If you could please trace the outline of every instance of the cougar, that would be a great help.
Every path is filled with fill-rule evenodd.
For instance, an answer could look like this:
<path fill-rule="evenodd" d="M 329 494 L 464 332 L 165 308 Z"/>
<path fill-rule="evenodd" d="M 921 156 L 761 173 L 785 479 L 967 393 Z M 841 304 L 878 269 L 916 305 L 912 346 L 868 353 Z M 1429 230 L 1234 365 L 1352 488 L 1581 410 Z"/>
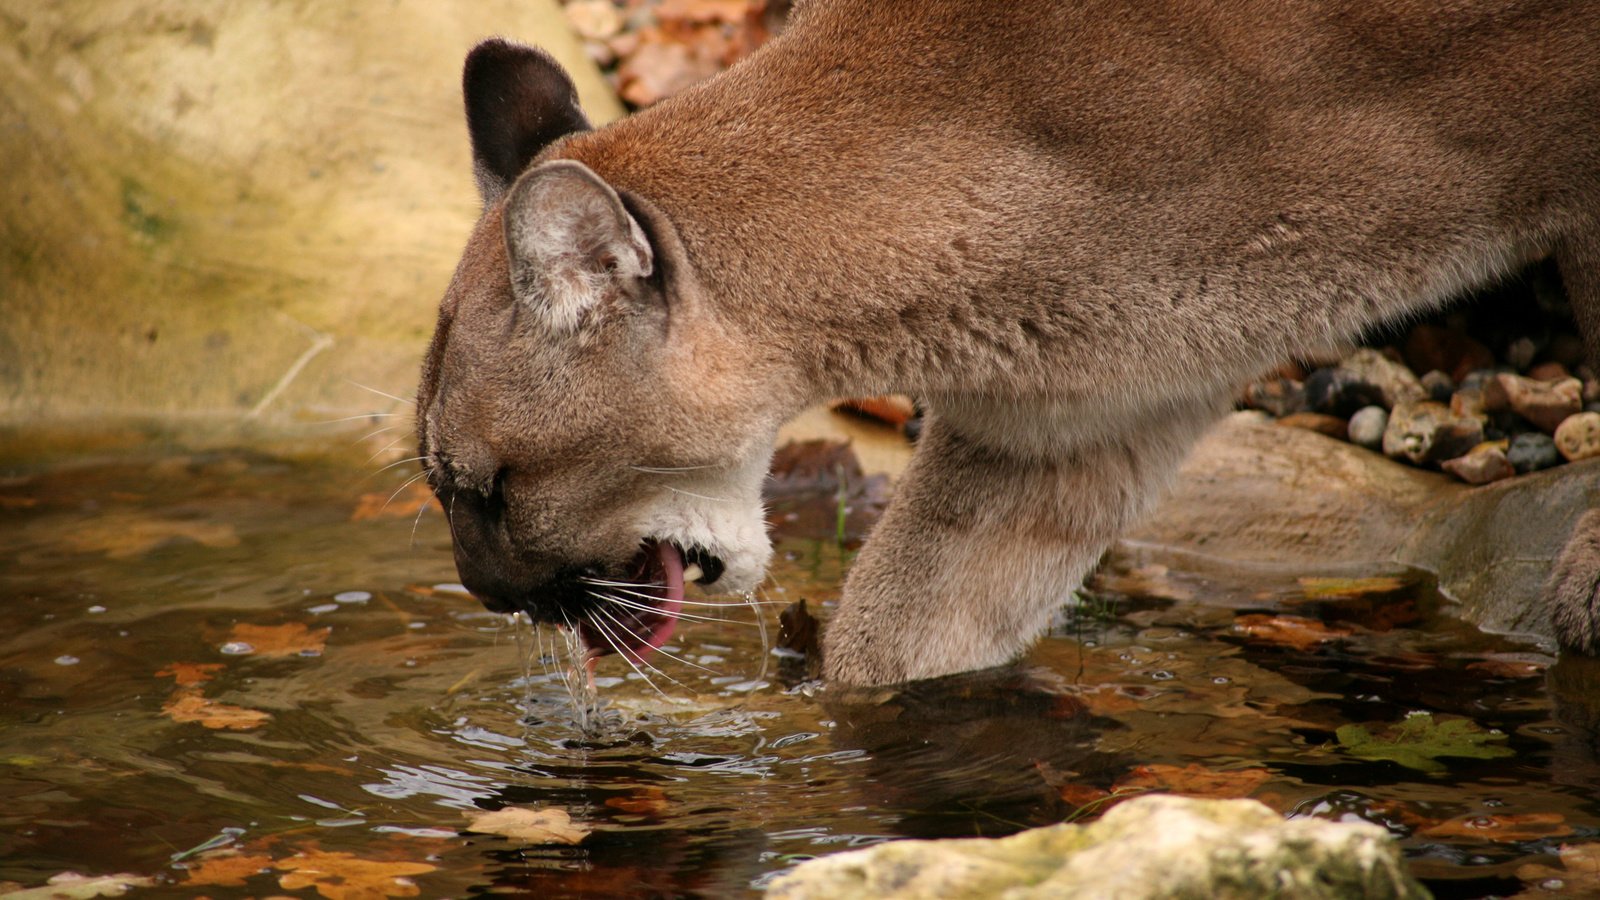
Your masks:
<path fill-rule="evenodd" d="M 689 583 L 742 592 L 761 581 L 769 555 L 760 490 L 779 425 L 807 406 L 837 396 L 906 393 L 926 404 L 926 427 L 892 502 L 853 564 L 823 643 L 828 678 L 879 685 L 1004 664 L 1028 646 L 1119 533 L 1152 507 L 1190 447 L 1248 377 L 1383 322 L 1421 313 L 1538 255 L 1555 257 L 1594 359 L 1600 344 L 1600 10 L 1585 0 L 1012 0 L 807 0 L 782 35 L 722 75 L 629 118 L 591 130 L 566 75 L 545 53 L 498 39 L 481 43 L 465 60 L 465 105 L 483 211 L 445 296 L 416 399 L 421 455 L 450 523 L 461 580 L 486 606 L 576 628 L 591 649 L 639 658 L 667 639 Z M 1595 650 L 1600 539 L 1569 548 L 1555 585 L 1565 643 Z"/>

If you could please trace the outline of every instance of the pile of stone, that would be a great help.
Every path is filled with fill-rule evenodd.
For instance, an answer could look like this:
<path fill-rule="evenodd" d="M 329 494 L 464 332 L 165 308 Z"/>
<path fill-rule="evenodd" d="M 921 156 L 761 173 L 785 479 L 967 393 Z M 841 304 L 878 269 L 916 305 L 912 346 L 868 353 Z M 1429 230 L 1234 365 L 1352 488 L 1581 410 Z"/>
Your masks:
<path fill-rule="evenodd" d="M 1441 469 L 1470 484 L 1482 484 L 1600 455 L 1600 381 L 1584 361 L 1584 346 L 1563 310 L 1559 291 L 1526 289 L 1527 296 L 1509 307 L 1525 306 L 1531 314 L 1520 323 L 1501 315 L 1481 316 L 1459 313 L 1421 324 L 1322 366 L 1289 365 L 1244 388 L 1239 405 L 1269 413 L 1285 424 L 1313 429 L 1418 466 Z"/>

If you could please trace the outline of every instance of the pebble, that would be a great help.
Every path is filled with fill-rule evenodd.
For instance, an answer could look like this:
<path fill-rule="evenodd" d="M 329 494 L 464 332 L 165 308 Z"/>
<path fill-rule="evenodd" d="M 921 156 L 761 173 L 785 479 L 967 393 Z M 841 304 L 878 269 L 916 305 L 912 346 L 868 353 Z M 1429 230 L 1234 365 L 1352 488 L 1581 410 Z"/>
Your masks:
<path fill-rule="evenodd" d="M 1436 369 L 1428 372 L 1420 378 L 1420 384 L 1427 393 L 1429 399 L 1443 403 L 1449 403 L 1456 389 L 1455 381 L 1445 372 Z"/>
<path fill-rule="evenodd" d="M 1555 382 L 1571 377 L 1567 367 L 1558 362 L 1548 361 L 1534 366 L 1528 370 L 1527 377 L 1544 382 Z"/>
<path fill-rule="evenodd" d="M 1561 462 L 1561 456 L 1553 439 L 1548 435 L 1536 432 L 1529 432 L 1515 436 L 1512 440 L 1506 455 L 1518 475 L 1553 467 Z"/>
<path fill-rule="evenodd" d="M 1348 426 L 1345 420 L 1335 416 L 1311 412 L 1298 412 L 1280 418 L 1277 424 L 1311 430 L 1341 440 L 1346 438 Z"/>
<path fill-rule="evenodd" d="M 1339 368 L 1323 367 L 1310 374 L 1304 383 L 1307 408 L 1313 412 L 1345 418 L 1361 408 L 1370 405 L 1383 405 L 1383 394 L 1376 386 L 1356 380 Z"/>
<path fill-rule="evenodd" d="M 1507 457 L 1504 442 L 1486 442 L 1478 445 L 1464 455 L 1441 463 L 1441 468 L 1465 482 L 1474 485 L 1485 484 L 1511 477 L 1517 472 Z"/>
<path fill-rule="evenodd" d="M 1422 400 L 1397 405 L 1391 413 L 1382 440 L 1382 450 L 1387 456 L 1420 464 L 1450 459 L 1464 454 L 1483 440 L 1482 423 L 1473 418 L 1453 415 L 1447 406 L 1433 401 Z"/>
<path fill-rule="evenodd" d="M 1369 385 L 1380 391 L 1381 405 L 1390 410 L 1397 404 L 1424 399 L 1428 396 L 1428 391 L 1413 372 L 1403 363 L 1389 358 L 1379 351 L 1370 349 L 1361 349 L 1345 358 L 1336 369 L 1352 382 Z"/>
<path fill-rule="evenodd" d="M 1501 372 L 1483 383 L 1483 409 L 1492 414 L 1509 410 L 1521 416 L 1546 433 L 1552 433 L 1569 416 L 1582 410 L 1582 382 L 1573 377 L 1554 382 L 1541 382 L 1533 379 Z"/>
<path fill-rule="evenodd" d="M 1374 405 L 1365 407 L 1359 410 L 1350 418 L 1347 429 L 1347 436 L 1350 442 L 1370 450 L 1381 451 L 1383 438 L 1389 419 L 1389 413 L 1383 407 Z"/>
<path fill-rule="evenodd" d="M 1567 418 L 1555 431 L 1554 441 L 1559 453 L 1569 461 L 1575 461 L 1600 456 L 1600 412 L 1581 412 Z"/>
<path fill-rule="evenodd" d="M 1247 408 L 1260 410 L 1278 418 L 1306 410 L 1306 393 L 1301 382 L 1286 378 L 1277 378 L 1246 385 L 1243 397 L 1243 403 Z"/>

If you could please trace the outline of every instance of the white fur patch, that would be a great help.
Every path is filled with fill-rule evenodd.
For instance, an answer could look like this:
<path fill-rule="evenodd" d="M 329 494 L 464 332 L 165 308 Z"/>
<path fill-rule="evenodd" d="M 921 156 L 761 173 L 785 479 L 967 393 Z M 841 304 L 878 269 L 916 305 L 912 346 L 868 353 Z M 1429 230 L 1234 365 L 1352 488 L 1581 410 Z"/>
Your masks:
<path fill-rule="evenodd" d="M 636 523 L 636 532 L 655 540 L 673 542 L 686 551 L 697 547 L 723 561 L 724 572 L 712 588 L 720 592 L 740 593 L 754 590 L 763 580 L 772 554 L 761 491 L 772 453 L 770 440 L 753 452 L 736 468 L 711 470 L 703 474 L 691 471 L 660 474 L 659 492 Z"/>

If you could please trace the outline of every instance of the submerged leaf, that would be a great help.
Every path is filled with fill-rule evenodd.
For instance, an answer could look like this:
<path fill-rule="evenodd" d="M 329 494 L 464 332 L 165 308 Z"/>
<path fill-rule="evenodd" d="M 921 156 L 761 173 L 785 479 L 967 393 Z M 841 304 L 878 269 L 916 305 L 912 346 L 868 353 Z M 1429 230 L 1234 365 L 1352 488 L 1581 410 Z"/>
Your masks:
<path fill-rule="evenodd" d="M 1237 617 L 1234 628 L 1256 640 L 1292 647 L 1298 650 L 1309 650 L 1319 644 L 1351 635 L 1351 630 L 1330 626 L 1313 619 L 1289 615 L 1248 614 Z"/>
<path fill-rule="evenodd" d="M 467 827 L 467 831 L 498 835 L 535 844 L 578 844 L 588 836 L 590 829 L 579 823 L 574 823 L 566 810 L 554 806 L 536 810 L 518 807 L 507 807 L 500 810 L 481 814 L 473 818 Z"/>
<path fill-rule="evenodd" d="M 185 884 L 189 886 L 209 885 L 235 887 L 244 885 L 246 879 L 268 872 L 273 868 L 273 860 L 267 856 L 230 853 L 202 858 L 190 867 Z"/>
<path fill-rule="evenodd" d="M 1488 759 L 1514 755 L 1511 749 L 1491 742 L 1506 740 L 1506 735 L 1484 731 L 1471 720 L 1455 719 L 1436 722 L 1431 713 L 1413 712 L 1382 736 L 1375 736 L 1364 726 L 1353 724 L 1338 727 L 1336 734 L 1341 750 L 1355 757 L 1372 760 L 1388 760 L 1422 772 L 1435 773 L 1445 771 L 1445 766 L 1435 760 L 1441 757 Z"/>
<path fill-rule="evenodd" d="M 255 655 L 265 657 L 299 656 L 321 654 L 332 627 L 324 627 L 314 630 L 299 621 L 275 626 L 258 625 L 247 623 L 236 624 L 230 632 L 230 641 L 248 644 L 253 648 Z"/>
<path fill-rule="evenodd" d="M 1225 770 L 1212 769 L 1195 763 L 1185 766 L 1150 764 L 1135 766 L 1112 787 L 1114 792 L 1137 790 L 1157 790 L 1196 798 L 1231 799 L 1246 798 L 1272 777 L 1270 771 L 1260 766 Z"/>
<path fill-rule="evenodd" d="M 330 900 L 380 900 L 384 898 L 417 896 L 421 891 L 408 877 L 435 871 L 437 866 L 425 863 L 382 861 L 359 858 L 349 853 L 308 850 L 277 861 L 274 867 L 287 872 L 278 879 L 283 890 L 296 890 L 306 887 L 314 887 L 319 895 Z"/>
<path fill-rule="evenodd" d="M 131 888 L 153 886 L 156 879 L 123 873 L 100 876 L 85 876 L 75 872 L 62 872 L 50 878 L 45 886 L 7 890 L 8 884 L 0 884 L 0 900 L 87 900 L 91 898 L 124 896 Z"/>
<path fill-rule="evenodd" d="M 271 713 L 225 704 L 202 696 L 197 687 L 181 687 L 163 705 L 162 713 L 177 722 L 200 724 L 207 728 L 222 730 L 245 730 L 257 727 L 271 720 Z"/>

